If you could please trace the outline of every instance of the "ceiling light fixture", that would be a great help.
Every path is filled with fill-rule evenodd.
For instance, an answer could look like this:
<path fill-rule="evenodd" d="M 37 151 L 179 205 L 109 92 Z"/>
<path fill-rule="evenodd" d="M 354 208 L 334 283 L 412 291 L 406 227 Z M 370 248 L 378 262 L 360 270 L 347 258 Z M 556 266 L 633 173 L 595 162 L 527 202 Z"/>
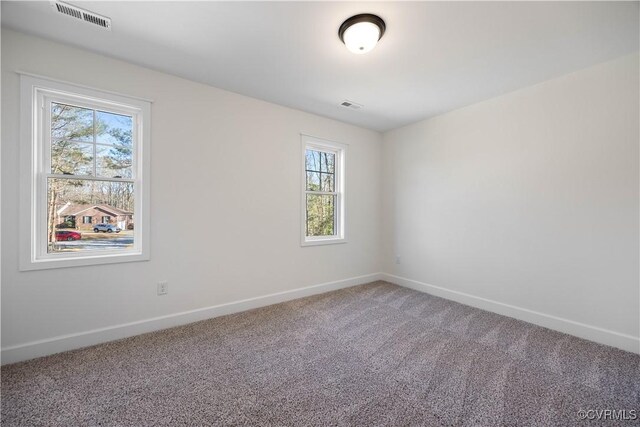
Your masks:
<path fill-rule="evenodd" d="M 362 54 L 372 50 L 384 34 L 386 27 L 385 22 L 379 16 L 371 14 L 360 14 L 351 17 L 342 23 L 339 29 L 338 34 L 340 39 L 350 51 L 356 54 Z"/>

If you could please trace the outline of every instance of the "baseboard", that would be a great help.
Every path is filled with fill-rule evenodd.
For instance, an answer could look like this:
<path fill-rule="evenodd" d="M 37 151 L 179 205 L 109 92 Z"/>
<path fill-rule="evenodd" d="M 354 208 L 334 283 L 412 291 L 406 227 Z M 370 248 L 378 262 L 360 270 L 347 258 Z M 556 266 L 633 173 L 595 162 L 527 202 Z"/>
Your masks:
<path fill-rule="evenodd" d="M 406 278 L 385 273 L 381 273 L 382 279 L 391 283 L 423 292 L 485 310 L 510 317 L 595 342 L 635 353 L 640 354 L 640 338 L 625 334 L 589 325 L 563 318 L 511 305 L 461 292 L 455 291 Z"/>
<path fill-rule="evenodd" d="M 1 361 L 3 365 L 22 361 L 89 346 L 195 322 L 287 301 L 380 280 L 382 276 L 381 272 L 354 277 L 267 295 L 198 309 L 97 329 L 2 348 L 1 353 Z"/>

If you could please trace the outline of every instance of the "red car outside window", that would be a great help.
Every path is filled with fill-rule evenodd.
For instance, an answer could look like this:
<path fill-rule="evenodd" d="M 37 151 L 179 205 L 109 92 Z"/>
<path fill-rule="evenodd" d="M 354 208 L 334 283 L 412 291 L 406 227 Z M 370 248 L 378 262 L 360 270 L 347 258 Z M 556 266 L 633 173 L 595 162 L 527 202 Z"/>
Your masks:
<path fill-rule="evenodd" d="M 77 232 L 71 231 L 57 231 L 56 234 L 56 241 L 67 241 L 80 240 L 81 238 L 81 234 Z"/>

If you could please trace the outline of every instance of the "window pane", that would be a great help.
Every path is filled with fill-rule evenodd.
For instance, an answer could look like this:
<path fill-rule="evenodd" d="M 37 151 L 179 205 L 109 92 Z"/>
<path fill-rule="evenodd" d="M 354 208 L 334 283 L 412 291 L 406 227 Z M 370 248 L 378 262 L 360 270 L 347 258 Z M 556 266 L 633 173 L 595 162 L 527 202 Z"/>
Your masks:
<path fill-rule="evenodd" d="M 334 175 L 332 174 L 322 173 L 320 174 L 321 180 L 321 191 L 332 192 L 334 191 Z"/>
<path fill-rule="evenodd" d="M 321 195 L 307 194 L 306 205 L 307 218 L 306 229 L 306 236 L 331 236 L 335 234 L 335 195 Z"/>
<path fill-rule="evenodd" d="M 55 174 L 86 175 L 93 175 L 93 144 L 72 142 L 67 140 L 52 141 L 51 150 L 51 172 Z"/>
<path fill-rule="evenodd" d="M 306 149 L 306 159 L 305 166 L 306 170 L 320 172 L 320 152 L 313 150 Z"/>
<path fill-rule="evenodd" d="M 100 111 L 96 111 L 96 142 L 104 144 L 124 145 L 131 146 L 133 121 L 131 116 L 117 114 Z"/>
<path fill-rule="evenodd" d="M 132 248 L 134 240 L 133 231 L 133 212 L 134 202 L 133 183 L 127 183 L 103 181 L 90 181 L 79 179 L 62 179 L 48 178 L 47 231 L 48 253 L 105 250 L 122 250 Z M 103 223 L 103 218 L 109 218 L 108 224 Z"/>
<path fill-rule="evenodd" d="M 52 139 L 63 139 L 89 142 L 93 142 L 93 110 L 56 103 L 51 103 L 51 135 Z"/>
<path fill-rule="evenodd" d="M 320 152 L 321 167 L 321 171 L 323 172 L 334 173 L 335 169 L 334 165 L 335 165 L 335 153 Z"/>
<path fill-rule="evenodd" d="M 131 145 L 127 146 L 117 144 L 112 146 L 96 145 L 96 173 L 98 177 L 107 177 L 132 178 L 132 152 Z"/>
<path fill-rule="evenodd" d="M 320 173 L 316 172 L 307 172 L 307 185 L 306 187 L 307 191 L 319 191 L 320 189 Z"/>

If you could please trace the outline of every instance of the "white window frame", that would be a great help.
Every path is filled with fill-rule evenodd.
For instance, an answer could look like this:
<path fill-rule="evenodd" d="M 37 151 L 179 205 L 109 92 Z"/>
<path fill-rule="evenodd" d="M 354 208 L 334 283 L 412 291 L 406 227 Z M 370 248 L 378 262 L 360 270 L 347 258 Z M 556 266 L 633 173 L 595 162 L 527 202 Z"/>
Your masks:
<path fill-rule="evenodd" d="M 348 145 L 327 140 L 303 134 L 301 134 L 301 169 L 302 173 L 301 192 L 301 246 L 310 246 L 336 244 L 347 243 L 346 232 L 345 177 L 345 168 L 347 151 Z M 335 215 L 335 225 L 334 223 L 335 234 L 331 236 L 306 236 L 306 218 L 307 214 L 306 209 L 306 204 L 307 194 L 320 194 L 330 194 L 336 196 Z M 334 192 L 323 192 L 307 191 L 306 182 L 306 149 L 335 153 L 335 173 Z"/>
<path fill-rule="evenodd" d="M 20 74 L 21 126 L 20 214 L 20 271 L 150 260 L 150 236 L 150 121 L 151 101 L 94 89 L 35 75 Z M 132 164 L 134 191 L 134 211 L 138 222 L 135 227 L 133 248 L 125 250 L 90 251 L 73 253 L 47 253 L 47 177 L 56 177 L 49 173 L 50 151 L 49 115 L 45 110 L 54 101 L 133 116 L 134 126 Z M 82 180 L 91 180 L 96 178 L 82 176 Z M 109 181 L 118 181 L 118 178 L 109 178 Z"/>

